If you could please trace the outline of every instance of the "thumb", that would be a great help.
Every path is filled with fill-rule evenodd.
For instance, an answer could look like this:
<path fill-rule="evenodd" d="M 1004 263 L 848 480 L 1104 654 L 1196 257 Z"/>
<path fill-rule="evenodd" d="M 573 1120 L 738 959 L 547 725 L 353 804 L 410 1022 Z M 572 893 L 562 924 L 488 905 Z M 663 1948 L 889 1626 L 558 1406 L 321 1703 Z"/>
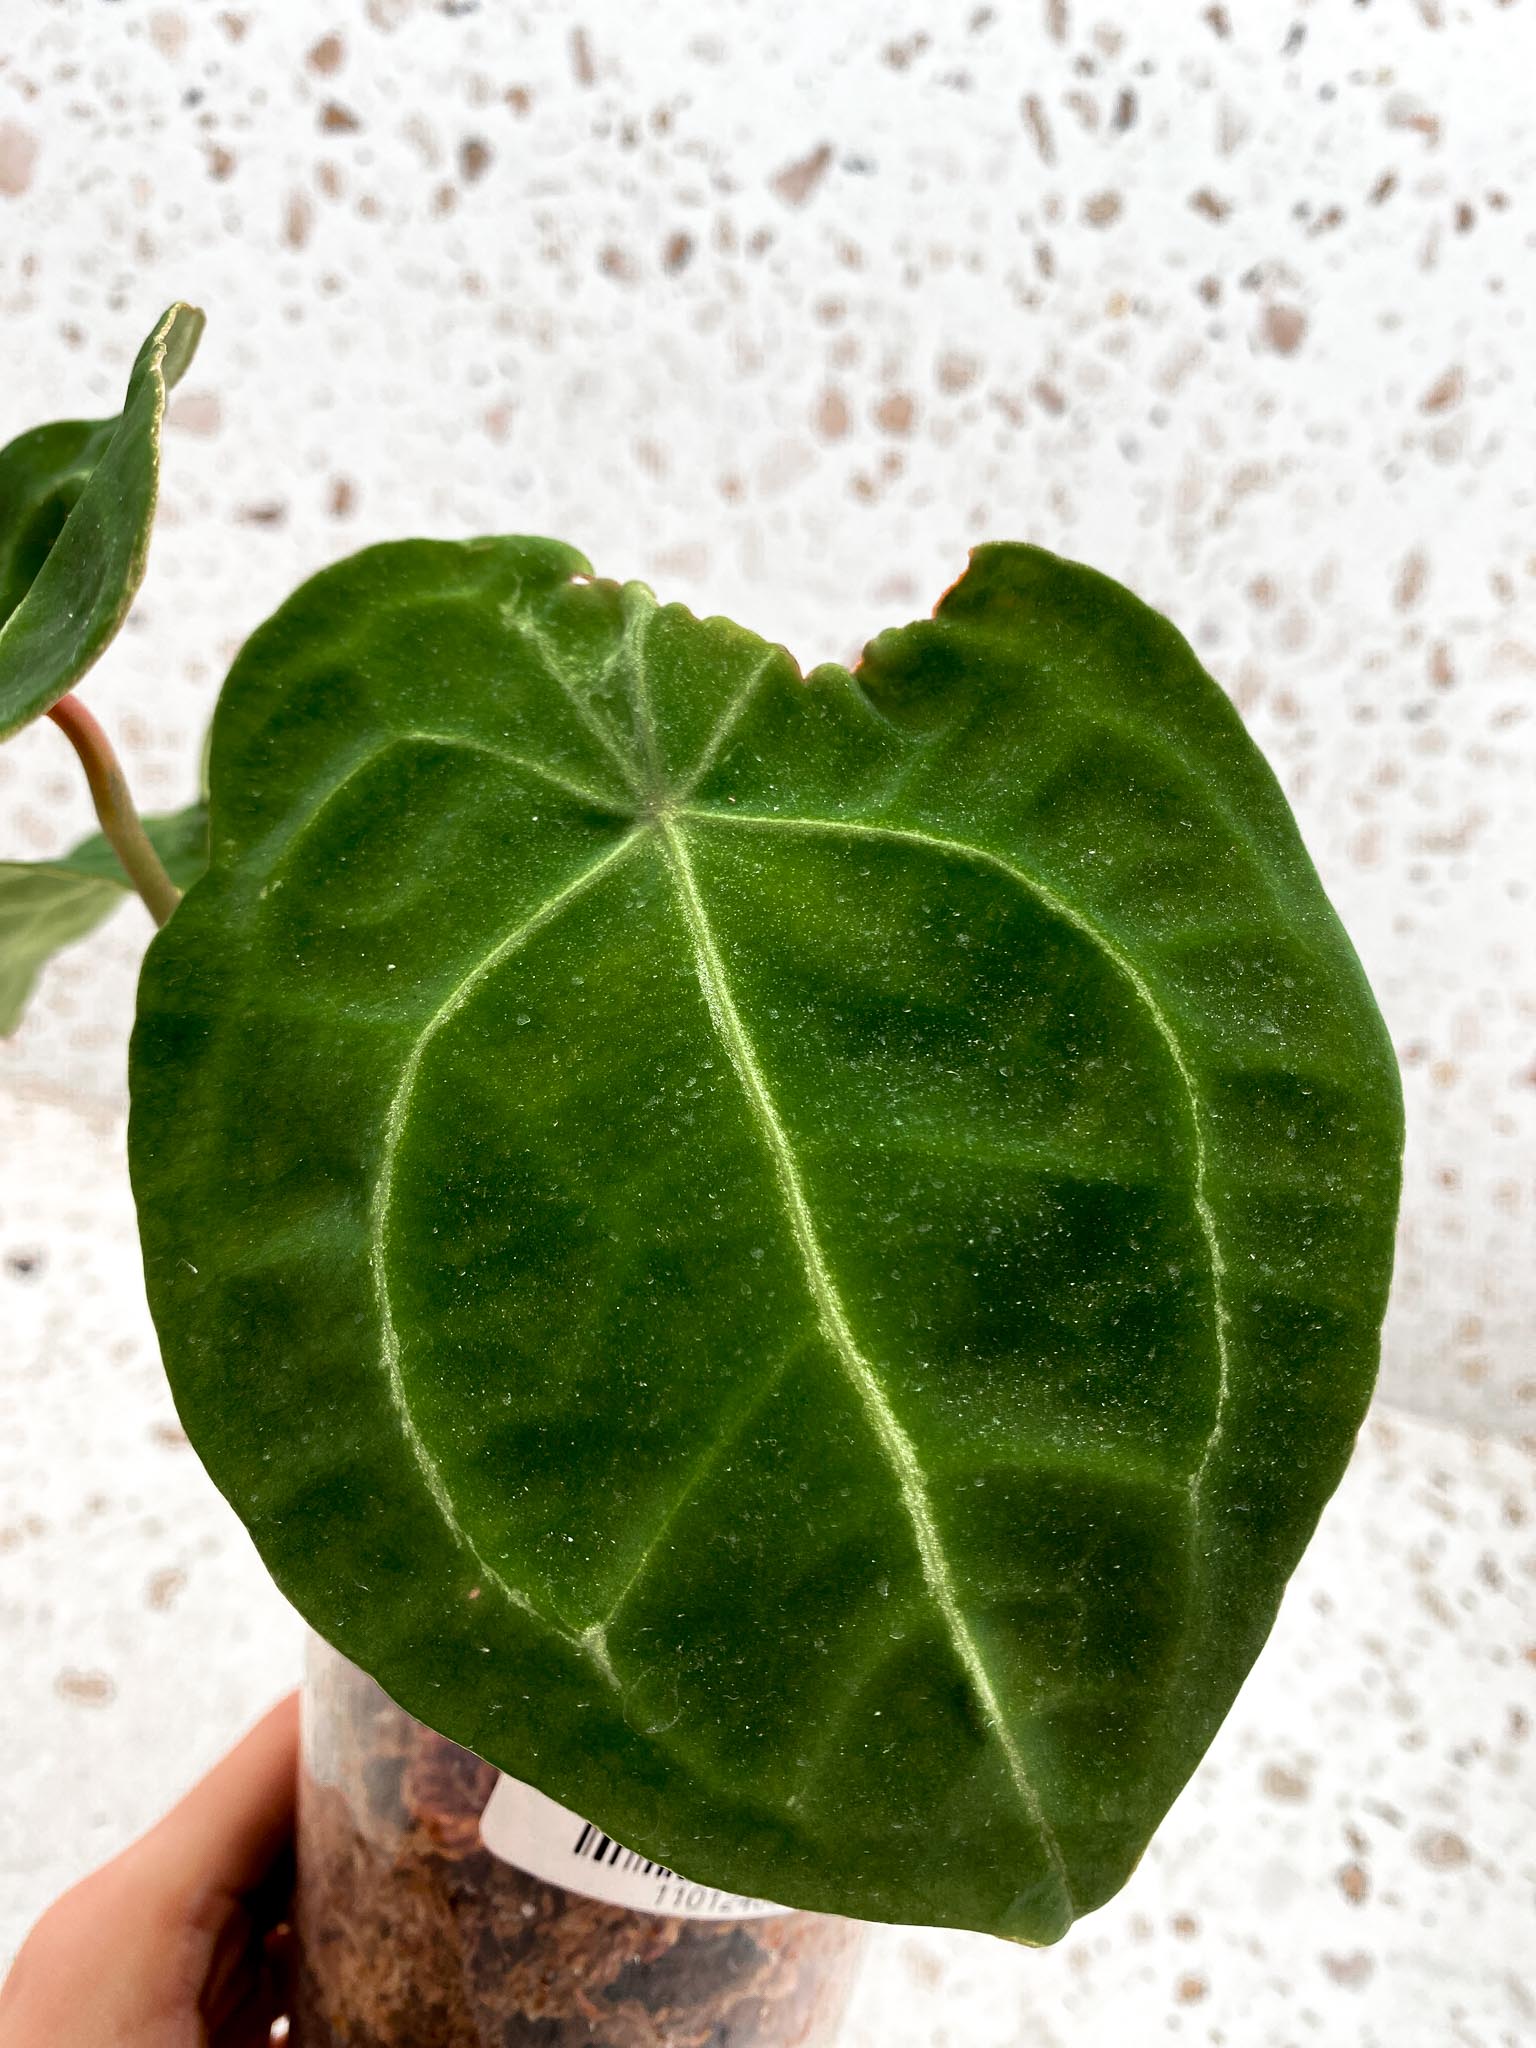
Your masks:
<path fill-rule="evenodd" d="M 298 1739 L 297 1697 L 280 1702 L 171 1812 L 113 1861 L 81 1882 L 49 1909 L 28 1938 L 0 1995 L 0 2048 L 199 2048 L 206 2041 L 204 1999 L 234 1978 L 253 1928 L 243 1897 L 257 1888 L 292 1838 Z"/>

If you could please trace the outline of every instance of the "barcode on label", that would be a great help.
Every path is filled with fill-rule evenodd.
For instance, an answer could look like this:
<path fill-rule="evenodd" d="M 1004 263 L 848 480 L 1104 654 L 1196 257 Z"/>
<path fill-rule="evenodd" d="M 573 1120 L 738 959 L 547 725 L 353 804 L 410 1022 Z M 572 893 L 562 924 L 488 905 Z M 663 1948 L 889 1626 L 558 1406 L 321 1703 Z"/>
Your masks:
<path fill-rule="evenodd" d="M 677 1874 L 669 1868 L 638 1856 L 635 1852 L 627 1850 L 589 1822 L 583 1825 L 573 1847 L 573 1854 L 631 1872 L 668 1881 L 677 1881 Z"/>
<path fill-rule="evenodd" d="M 534 1876 L 606 1903 L 660 1915 L 701 1919 L 753 1919 L 783 1912 L 774 1903 L 695 1883 L 667 1866 L 629 1849 L 594 1824 L 520 1781 L 504 1776 L 498 1780 L 481 1819 L 481 1839 L 488 1851 Z"/>

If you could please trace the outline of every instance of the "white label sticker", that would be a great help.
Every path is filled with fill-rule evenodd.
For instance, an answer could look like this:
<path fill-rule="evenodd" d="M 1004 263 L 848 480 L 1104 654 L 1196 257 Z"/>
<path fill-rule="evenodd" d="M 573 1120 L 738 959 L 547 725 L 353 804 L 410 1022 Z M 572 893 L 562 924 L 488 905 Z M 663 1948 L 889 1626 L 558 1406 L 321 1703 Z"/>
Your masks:
<path fill-rule="evenodd" d="M 788 1910 L 768 1902 L 692 1883 L 667 1868 L 622 1847 L 589 1822 L 519 1780 L 501 1774 L 481 1818 L 481 1835 L 485 1848 L 500 1859 L 547 1882 L 611 1905 L 681 1918 L 729 1920 L 768 1917 Z"/>

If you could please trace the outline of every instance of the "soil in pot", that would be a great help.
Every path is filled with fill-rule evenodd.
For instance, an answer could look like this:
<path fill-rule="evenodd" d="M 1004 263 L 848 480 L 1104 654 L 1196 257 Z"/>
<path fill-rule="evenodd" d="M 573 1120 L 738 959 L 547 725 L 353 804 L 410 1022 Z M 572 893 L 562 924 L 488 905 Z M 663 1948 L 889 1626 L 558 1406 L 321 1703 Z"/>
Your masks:
<path fill-rule="evenodd" d="M 532 1875 L 486 1849 L 479 1824 L 498 1777 L 494 1769 L 402 1712 L 374 1683 L 321 1643 L 310 1659 L 299 1822 L 298 1971 L 290 2039 L 294 2048 L 639 2048 L 814 2048 L 831 2042 L 847 2001 L 864 1931 L 857 1923 L 795 1911 L 747 1918 L 695 1918 L 631 1910 Z"/>

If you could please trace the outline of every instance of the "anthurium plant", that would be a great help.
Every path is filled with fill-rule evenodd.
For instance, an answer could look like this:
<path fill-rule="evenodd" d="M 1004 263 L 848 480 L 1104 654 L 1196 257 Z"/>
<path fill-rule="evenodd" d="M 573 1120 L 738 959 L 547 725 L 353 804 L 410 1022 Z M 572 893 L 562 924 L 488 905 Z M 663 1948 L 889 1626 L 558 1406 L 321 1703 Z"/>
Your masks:
<path fill-rule="evenodd" d="M 609 581 L 555 540 L 494 538 L 374 546 L 309 580 L 245 644 L 218 699 L 204 808 L 149 828 L 165 870 L 132 1043 L 130 1152 L 150 1301 L 185 1429 L 285 1593 L 319 1631 L 422 1720 L 701 1884 L 866 1918 L 956 1924 L 1044 1944 L 1121 1887 L 1233 1701 L 1349 1452 L 1372 1385 L 1391 1260 L 1402 1129 L 1396 1066 L 1370 991 L 1271 771 L 1174 627 L 1106 577 L 1025 544 L 983 545 L 931 618 L 880 633 L 856 667 L 811 670 L 744 629 Z M 163 398 L 201 322 L 175 307 L 145 344 L 120 422 L 39 429 L 0 455 L 0 701 L 6 729 L 58 703 L 122 617 L 143 559 Z M 6 1002 L 137 875 L 102 842 L 0 875 Z M 131 812 L 105 804 L 107 840 L 132 838 Z"/>

